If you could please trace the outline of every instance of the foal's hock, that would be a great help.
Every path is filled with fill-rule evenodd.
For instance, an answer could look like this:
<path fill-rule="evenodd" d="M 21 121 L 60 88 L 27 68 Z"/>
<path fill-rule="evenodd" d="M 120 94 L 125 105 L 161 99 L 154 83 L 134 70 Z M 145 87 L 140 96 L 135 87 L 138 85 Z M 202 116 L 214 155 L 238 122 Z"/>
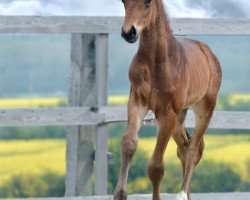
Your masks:
<path fill-rule="evenodd" d="M 148 165 L 148 174 L 153 186 L 153 200 L 159 200 L 159 186 L 164 174 L 164 167 L 163 156 L 170 138 L 172 136 L 177 144 L 177 154 L 181 162 L 183 171 L 183 183 L 180 192 L 177 196 L 176 200 L 191 200 L 189 188 L 190 181 L 194 168 L 200 161 L 204 147 L 204 142 L 203 137 L 210 121 L 216 102 L 217 95 L 221 84 L 221 78 L 222 74 L 219 61 L 208 46 L 201 42 L 188 39 L 176 39 L 172 33 L 168 20 L 163 7 L 162 0 L 123 0 L 126 14 L 121 36 L 129 43 L 135 43 L 139 37 L 139 47 L 135 56 L 132 61 L 129 71 L 129 77 L 131 84 L 131 90 L 128 105 L 128 124 L 121 142 L 121 151 L 122 157 L 119 178 L 114 194 L 114 200 L 125 200 L 127 196 L 126 192 L 129 167 L 136 150 L 137 146 L 138 137 L 137 133 L 145 116 L 150 109 L 155 113 L 158 130 L 158 134 L 157 141 L 153 155 Z M 194 133 L 191 138 L 186 131 L 184 123 L 188 107 L 192 107 L 196 120 Z"/>

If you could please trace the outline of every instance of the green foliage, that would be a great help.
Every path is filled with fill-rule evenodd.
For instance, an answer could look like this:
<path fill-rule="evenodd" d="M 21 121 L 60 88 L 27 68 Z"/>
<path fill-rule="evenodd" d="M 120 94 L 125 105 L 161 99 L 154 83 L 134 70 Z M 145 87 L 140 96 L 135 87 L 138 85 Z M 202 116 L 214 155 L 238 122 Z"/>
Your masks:
<path fill-rule="evenodd" d="M 181 164 L 177 165 L 173 163 L 165 163 L 165 172 L 164 177 L 162 181 L 161 190 L 162 192 L 175 193 L 179 192 L 180 188 L 181 188 L 182 180 L 182 171 Z"/>
<path fill-rule="evenodd" d="M 121 137 L 126 127 L 127 123 L 128 122 L 117 122 L 119 123 L 115 123 L 109 124 L 109 137 L 112 138 L 116 138 Z M 139 137 L 144 138 L 151 137 L 155 137 L 157 134 L 157 130 L 156 126 L 142 126 L 139 131 Z"/>
<path fill-rule="evenodd" d="M 53 172 L 47 172 L 41 175 L 29 174 L 27 174 L 17 175 L 12 177 L 11 179 L 0 186 L 0 198 L 11 198 L 20 197 L 24 198 L 31 197 L 60 197 L 64 195 L 65 187 L 64 180 L 64 176 Z"/>
<path fill-rule="evenodd" d="M 194 192 L 232 192 L 240 190 L 241 188 L 242 181 L 240 175 L 232 169 L 232 167 L 222 163 L 217 163 L 210 161 L 205 161 L 200 163 L 194 173 L 192 179 L 191 186 L 191 190 Z"/>
<path fill-rule="evenodd" d="M 66 127 L 60 126 L 44 126 L 40 127 L 1 127 L 0 130 L 0 139 L 8 140 L 17 139 L 29 139 L 48 138 L 65 138 L 67 130 Z"/>
<path fill-rule="evenodd" d="M 139 135 L 141 138 L 156 137 L 157 135 L 157 127 L 155 126 L 142 126 L 139 131 Z"/>
<path fill-rule="evenodd" d="M 242 180 L 240 175 L 230 166 L 223 163 L 219 163 L 211 161 L 202 161 L 195 170 L 192 178 L 191 185 L 191 192 L 226 192 L 245 191 L 249 191 L 250 181 L 248 182 Z M 134 158 L 129 172 L 128 183 L 128 193 L 152 193 L 152 188 L 151 184 L 147 176 L 147 171 L 146 173 L 148 159 L 146 155 L 148 153 L 141 151 L 143 150 L 138 149 Z M 165 174 L 161 186 L 161 192 L 175 193 L 179 191 L 181 187 L 182 181 L 182 173 L 181 164 L 177 165 L 173 163 L 165 163 Z M 120 151 L 119 153 L 120 144 L 119 140 L 113 140 L 110 146 L 110 151 L 115 153 L 115 159 L 114 164 L 109 166 L 109 193 L 112 193 L 116 185 L 119 173 L 120 165 Z M 248 168 L 250 169 L 250 159 L 247 163 Z"/>
<path fill-rule="evenodd" d="M 218 96 L 217 105 L 216 109 L 218 110 L 231 111 L 241 111 L 245 112 L 246 111 L 250 111 L 250 102 L 249 100 L 250 98 L 246 98 L 250 95 L 241 95 L 243 96 L 237 99 L 234 98 L 237 97 L 237 94 L 231 93 L 229 94 L 221 94 Z M 240 94 L 239 96 L 241 96 Z"/>
<path fill-rule="evenodd" d="M 120 138 L 122 135 L 125 129 L 127 123 L 125 122 L 119 122 L 115 123 L 112 123 L 108 125 L 108 133 L 109 138 Z"/>
<path fill-rule="evenodd" d="M 246 163 L 248 175 L 246 176 L 248 176 L 247 179 L 248 180 L 250 180 L 250 158 L 249 161 L 248 159 Z M 250 187 L 249 186 L 249 188 L 250 188 Z"/>
<path fill-rule="evenodd" d="M 250 183 L 249 178 L 250 174 L 247 174 L 247 178 L 243 180 L 236 170 L 236 169 L 226 164 L 206 160 L 201 162 L 195 170 L 191 182 L 191 192 L 224 192 L 245 191 L 249 191 Z M 12 176 L 8 181 L 0 183 L 0 198 L 33 197 L 59 197 L 64 195 L 65 188 L 64 175 L 48 171 L 40 175 L 32 173 Z M 134 158 L 129 172 L 128 183 L 128 194 L 137 193 L 152 193 L 152 188 L 151 183 L 148 178 L 147 173 L 148 152 L 143 151 L 139 148 Z M 162 181 L 161 188 L 161 192 L 175 193 L 180 190 L 182 181 L 182 172 L 181 165 L 171 161 L 165 164 L 165 175 Z M 109 193 L 112 194 L 116 185 L 120 168 L 120 139 L 111 139 L 109 146 L 109 150 L 115 154 L 114 164 L 109 166 L 108 172 L 109 188 Z M 246 165 L 249 173 L 250 171 L 250 160 L 246 160 Z"/>
<path fill-rule="evenodd" d="M 115 154 L 114 164 L 110 165 L 109 166 L 108 171 L 109 189 L 108 189 L 110 194 L 111 193 L 114 191 L 118 178 L 120 167 L 120 162 L 121 158 L 120 151 L 120 140 L 116 139 L 118 140 L 114 140 L 114 142 L 110 143 L 109 147 L 109 151 Z M 137 151 L 136 155 L 133 160 L 131 167 L 131 170 L 129 171 L 128 182 L 133 184 L 134 181 L 138 178 L 147 176 L 146 165 L 147 167 L 147 158 L 146 153 L 141 151 Z"/>
<path fill-rule="evenodd" d="M 52 197 L 59 197 L 64 196 L 65 192 L 65 176 L 61 175 L 51 172 L 46 172 L 42 177 L 42 178 L 49 186 L 45 196 Z"/>
<path fill-rule="evenodd" d="M 64 107 L 68 106 L 68 102 L 64 100 L 61 100 L 59 101 L 57 106 L 60 107 Z"/>
<path fill-rule="evenodd" d="M 247 179 L 245 179 L 249 181 L 244 182 L 241 187 L 241 190 L 244 191 L 248 191 L 249 193 L 250 189 L 250 159 L 246 161 L 246 165 L 248 174 L 247 175 Z"/>

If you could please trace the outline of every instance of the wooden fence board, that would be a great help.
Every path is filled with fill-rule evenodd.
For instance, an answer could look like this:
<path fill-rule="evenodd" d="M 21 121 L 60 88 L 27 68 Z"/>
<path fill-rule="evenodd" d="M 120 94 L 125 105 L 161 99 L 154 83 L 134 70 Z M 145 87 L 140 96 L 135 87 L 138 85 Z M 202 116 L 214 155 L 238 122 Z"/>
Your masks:
<path fill-rule="evenodd" d="M 66 189 L 65 196 L 85 196 L 93 194 L 93 178 L 92 174 L 94 167 L 94 161 L 93 157 L 95 151 L 94 147 L 95 139 L 95 126 L 90 126 L 91 124 L 87 126 L 73 126 L 73 124 L 69 124 L 69 131 L 67 134 L 67 148 L 66 155 L 67 161 L 66 182 Z M 72 34 L 71 51 L 70 79 L 69 102 L 69 106 L 92 106 L 96 105 L 95 76 L 92 75 L 95 74 L 95 44 L 94 46 L 95 36 L 91 34 Z M 88 120 L 90 116 L 85 113 L 77 116 L 79 118 L 85 118 Z"/>
<path fill-rule="evenodd" d="M 0 126 L 29 126 L 52 125 L 95 125 L 102 121 L 102 115 L 98 115 L 94 112 L 90 111 L 90 107 L 82 107 L 84 108 L 76 107 L 68 107 L 66 108 L 37 108 L 31 109 L 33 108 L 27 109 L 0 109 Z"/>
<path fill-rule="evenodd" d="M 101 17 L 95 16 L 91 17 L 83 16 L 0 16 L 0 33 L 69 33 L 120 33 L 124 18 L 125 17 Z M 194 34 L 217 35 L 250 35 L 250 19 L 215 18 L 172 18 L 170 20 L 174 34 L 183 35 Z"/>
<path fill-rule="evenodd" d="M 96 127 L 95 144 L 95 182 L 94 195 L 107 195 L 108 181 L 108 161 L 107 157 L 108 147 L 108 128 L 107 124 L 100 124 Z M 96 37 L 96 77 L 97 103 L 98 106 L 106 106 L 108 102 L 108 88 L 107 84 L 108 80 L 107 81 L 108 75 L 108 34 L 98 34 Z"/>
<path fill-rule="evenodd" d="M 116 122 L 126 121 L 127 117 L 126 106 L 102 106 L 100 107 L 79 107 L 51 108 L 9 109 L 0 109 L 0 126 L 29 126 L 52 125 L 95 125 Z M 209 127 L 211 128 L 226 129 L 250 129 L 250 112 L 237 112 L 219 111 L 215 111 Z M 186 123 L 187 127 L 193 127 L 195 122 L 194 115 L 190 109 L 187 116 Z M 154 123 L 154 117 L 153 113 L 149 113 L 145 118 L 146 124 Z"/>

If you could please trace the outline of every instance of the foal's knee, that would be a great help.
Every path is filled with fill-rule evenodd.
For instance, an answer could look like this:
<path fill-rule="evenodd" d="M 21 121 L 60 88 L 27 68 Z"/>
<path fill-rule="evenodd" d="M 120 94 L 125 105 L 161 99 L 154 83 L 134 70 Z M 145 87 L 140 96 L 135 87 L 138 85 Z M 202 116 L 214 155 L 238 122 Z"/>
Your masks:
<path fill-rule="evenodd" d="M 132 159 L 136 151 L 138 142 L 137 139 L 133 138 L 130 136 L 125 134 L 122 138 L 121 143 L 121 151 L 123 158 L 130 160 Z"/>
<path fill-rule="evenodd" d="M 164 175 L 164 164 L 162 163 L 157 163 L 153 161 L 150 161 L 148 165 L 148 175 L 152 183 L 156 183 L 160 182 Z"/>

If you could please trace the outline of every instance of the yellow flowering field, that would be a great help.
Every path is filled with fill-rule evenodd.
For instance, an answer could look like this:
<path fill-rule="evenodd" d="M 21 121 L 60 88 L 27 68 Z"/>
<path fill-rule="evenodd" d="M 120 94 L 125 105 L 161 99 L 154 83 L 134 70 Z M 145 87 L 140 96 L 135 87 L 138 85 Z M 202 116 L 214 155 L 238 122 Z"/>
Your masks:
<path fill-rule="evenodd" d="M 18 108 L 37 107 L 53 107 L 57 106 L 61 104 L 67 104 L 67 100 L 64 98 L 12 98 L 14 99 L 8 98 L 2 98 L 4 99 L 0 99 L 0 108 Z"/>
<path fill-rule="evenodd" d="M 250 174 L 247 170 L 247 161 L 250 161 L 250 135 L 245 135 L 238 134 L 236 135 L 205 135 L 205 148 L 202 160 L 213 160 L 211 161 L 226 163 L 234 167 L 232 168 L 240 174 L 242 178 L 246 180 Z M 179 163 L 176 151 L 176 145 L 172 138 L 168 145 L 167 149 L 165 153 L 165 163 Z M 143 150 L 143 151 L 147 152 L 149 157 L 152 155 L 156 141 L 156 138 L 141 138 L 139 142 L 138 148 Z"/>
<path fill-rule="evenodd" d="M 65 153 L 66 143 L 64 139 L 46 139 L 40 140 L 22 140 L 0 141 L 0 182 L 3 182 L 12 176 L 23 173 L 41 174 L 47 171 L 53 171 L 61 174 L 65 174 Z M 250 135 L 207 135 L 205 140 L 206 146 L 204 153 L 203 160 L 212 160 L 216 162 L 223 162 L 233 166 L 236 171 L 241 175 L 244 180 L 249 174 L 246 167 L 246 162 L 250 160 Z M 147 153 L 148 159 L 151 156 L 155 145 L 155 138 L 143 138 L 139 140 L 139 148 Z M 166 163 L 178 163 L 179 161 L 176 155 L 176 146 L 172 138 L 166 151 L 165 158 Z"/>
<path fill-rule="evenodd" d="M 67 104 L 67 99 L 65 98 L 4 98 L 0 99 L 0 108 L 18 108 L 37 107 L 51 107 L 66 106 Z M 109 96 L 108 99 L 108 104 L 111 105 L 126 105 L 128 101 L 128 96 Z"/>
<path fill-rule="evenodd" d="M 56 140 L 44 139 L 42 140 L 14 140 L 8 141 L 0 140 L 0 183 L 2 183 L 13 175 L 17 175 L 23 173 L 41 174 L 47 171 L 52 171 L 56 172 L 60 174 L 65 174 L 65 151 L 66 153 L 65 146 L 65 140 L 60 139 Z"/>
<path fill-rule="evenodd" d="M 108 99 L 108 104 L 111 105 L 127 105 L 127 104 L 129 97 L 124 95 L 125 96 L 109 96 Z"/>
<path fill-rule="evenodd" d="M 44 140 L 28 140 L 26 141 L 22 140 L 0 141 L 0 182 L 11 177 L 11 176 L 22 173 L 29 173 L 29 172 L 41 174 L 45 171 L 54 171 L 63 174 L 65 173 L 65 140 L 51 140 L 48 139 Z M 243 179 L 250 175 L 250 172 L 247 171 L 247 166 L 246 162 L 250 160 L 250 135 L 242 135 L 238 134 L 236 135 L 207 135 L 205 140 L 206 146 L 204 153 L 203 160 L 212 160 L 216 162 L 223 162 L 232 165 L 236 171 L 240 173 Z M 36 107 L 55 107 L 61 105 L 67 105 L 67 100 L 64 98 L 20 98 L 16 99 L 0 99 L 0 108 L 13 108 Z M 155 144 L 155 138 L 144 138 L 139 140 L 139 149 L 146 151 L 149 158 L 152 155 Z M 173 162 L 178 163 L 179 161 L 176 155 L 176 146 L 172 139 L 171 139 L 166 152 L 165 157 L 166 163 Z M 237 104 L 237 102 L 250 102 L 250 94 L 233 94 L 229 96 L 230 105 Z M 109 105 L 126 105 L 129 96 L 109 96 L 108 101 Z"/>
<path fill-rule="evenodd" d="M 16 108 L 35 107 L 52 107 L 63 106 L 67 105 L 67 99 L 65 98 L 41 98 L 36 97 L 32 98 L 4 98 L 0 99 L 0 108 Z M 241 103 L 245 103 L 249 102 L 250 104 L 250 94 L 240 94 L 234 93 L 236 94 L 230 94 L 228 98 L 229 105 L 233 106 L 238 104 Z M 108 99 L 108 104 L 111 105 L 126 105 L 128 101 L 128 96 L 124 95 L 119 95 L 121 96 L 116 95 L 118 96 L 109 96 Z M 221 104 L 222 103 L 218 100 L 217 107 L 219 108 L 224 106 L 219 104 Z"/>
<path fill-rule="evenodd" d="M 237 104 L 243 102 L 243 103 L 247 103 L 249 102 L 250 104 L 250 94 L 231 94 L 229 98 L 229 104 L 233 106 Z"/>

